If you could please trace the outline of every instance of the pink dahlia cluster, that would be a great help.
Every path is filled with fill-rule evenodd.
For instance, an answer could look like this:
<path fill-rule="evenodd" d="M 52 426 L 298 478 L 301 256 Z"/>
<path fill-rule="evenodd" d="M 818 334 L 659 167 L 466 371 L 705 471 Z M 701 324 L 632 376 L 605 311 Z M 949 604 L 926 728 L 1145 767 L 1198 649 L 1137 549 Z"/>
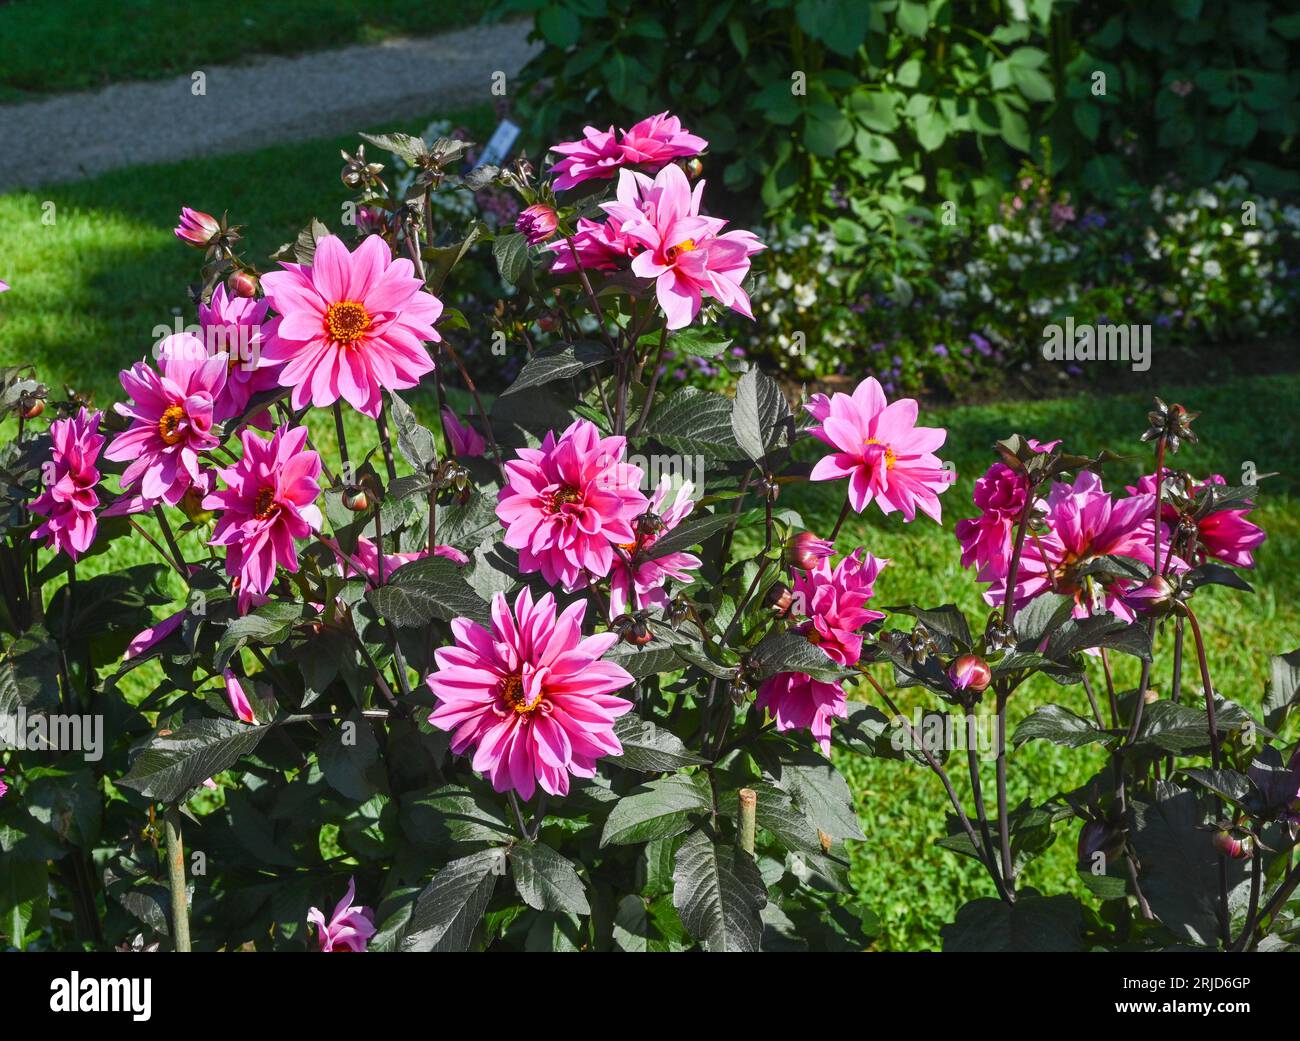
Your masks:
<path fill-rule="evenodd" d="M 439 703 L 428 719 L 431 725 L 452 733 L 451 750 L 455 755 L 473 749 L 472 768 L 488 777 L 497 791 L 512 790 L 528 800 L 538 787 L 552 795 L 567 795 L 571 776 L 591 778 L 599 757 L 622 754 L 622 745 L 614 734 L 614 721 L 633 707 L 631 702 L 612 695 L 632 682 L 633 677 L 617 664 L 600 659 L 620 639 L 616 633 L 606 632 L 583 638 L 581 628 L 587 605 L 580 600 L 557 614 L 554 596 L 548 593 L 536 602 L 526 587 L 515 600 L 513 611 L 501 592 L 493 596 L 491 632 L 471 620 L 459 618 L 451 622 L 456 645 L 435 651 L 438 668 L 426 681 Z"/>
<path fill-rule="evenodd" d="M 410 389 L 435 366 L 423 342 L 441 340 L 434 327 L 444 305 L 428 292 L 406 258 L 394 259 L 381 236 L 367 236 L 351 254 L 337 236 L 325 236 L 317 241 L 311 265 L 282 264 L 284 271 L 267 273 L 262 279 L 267 301 L 277 314 L 266 326 L 262 357 L 275 368 L 278 384 L 292 389 L 291 402 L 296 410 L 310 403 L 321 408 L 343 399 L 368 417 L 378 417 L 382 390 Z"/>
<path fill-rule="evenodd" d="M 613 178 L 623 167 L 640 167 L 653 173 L 674 159 L 697 156 L 707 148 L 708 141 L 684 130 L 678 118 L 665 112 L 640 121 L 627 130 L 616 132 L 612 126 L 606 132 L 587 125 L 580 140 L 553 145 L 549 150 L 564 157 L 550 169 L 555 176 L 554 187 L 557 191 L 567 190 L 589 180 Z"/>
<path fill-rule="evenodd" d="M 856 665 L 862 655 L 862 629 L 885 615 L 866 606 L 873 595 L 873 583 L 887 562 L 859 549 L 835 564 L 824 556 L 809 570 L 795 570 L 793 584 L 795 611 L 804 618 L 794 629 L 823 650 L 832 661 L 844 666 Z M 826 682 L 802 673 L 781 673 L 767 679 L 758 689 L 757 706 L 772 713 L 778 730 L 809 729 L 824 750 L 829 754 L 831 719 L 847 715 L 845 691 L 841 682 Z"/>
<path fill-rule="evenodd" d="M 96 463 L 105 438 L 97 432 L 102 412 L 89 413 L 83 406 L 75 416 L 56 420 L 49 426 L 53 445 L 52 458 L 43 471 L 44 486 L 41 494 L 31 502 L 29 510 L 46 519 L 31 534 L 32 539 L 44 539 L 46 547 L 66 552 L 74 561 L 91 546 L 97 530 L 95 510 L 100 503 L 95 488 L 101 478 Z"/>
<path fill-rule="evenodd" d="M 315 503 L 319 495 L 320 458 L 314 451 L 304 450 L 307 434 L 306 427 L 280 427 L 268 441 L 249 429 L 241 433 L 243 457 L 231 467 L 216 470 L 226 487 L 204 497 L 203 508 L 221 511 L 210 544 L 226 547 L 226 571 L 237 583 L 240 612 L 265 601 L 279 565 L 292 573 L 299 568 L 295 541 L 322 529 L 322 515 Z"/>
<path fill-rule="evenodd" d="M 496 512 L 506 529 L 505 544 L 519 552 L 520 573 L 540 572 L 546 581 L 572 591 L 586 586 L 588 577 L 607 577 L 615 561 L 615 545 L 635 545 L 634 521 L 647 507 L 648 501 L 639 489 L 643 471 L 625 461 L 626 438 L 620 436 L 602 437 L 593 423 L 579 418 L 558 437 L 550 431 L 538 449 L 517 449 L 517 458 L 505 463 L 506 485 L 500 490 Z"/>
<path fill-rule="evenodd" d="M 885 515 L 898 510 L 910 522 L 919 510 L 938 522 L 942 512 L 937 496 L 949 487 L 953 478 L 934 453 L 946 441 L 946 429 L 917 426 L 918 404 L 911 398 L 888 403 L 881 386 L 874 377 L 868 377 L 851 394 L 813 395 L 805 407 L 819 423 L 810 432 L 835 451 L 818 461 L 811 474 L 811 481 L 848 479 L 848 500 L 857 513 L 874 501 Z"/>
<path fill-rule="evenodd" d="M 560 272 L 574 270 L 574 254 L 582 267 L 610 269 L 627 265 L 636 276 L 654 282 L 657 300 L 663 310 L 670 330 L 686 327 L 695 319 L 706 296 L 752 319 L 749 297 L 741 285 L 750 268 L 750 257 L 765 247 L 748 231 L 723 231 L 728 222 L 699 213 L 705 181 L 698 182 L 693 190 L 679 166 L 670 163 L 653 178 L 628 170 L 620 172 L 615 201 L 601 204 L 608 217 L 604 224 L 582 219 L 572 242 L 557 242 L 548 247 L 559 255 L 553 270 Z"/>

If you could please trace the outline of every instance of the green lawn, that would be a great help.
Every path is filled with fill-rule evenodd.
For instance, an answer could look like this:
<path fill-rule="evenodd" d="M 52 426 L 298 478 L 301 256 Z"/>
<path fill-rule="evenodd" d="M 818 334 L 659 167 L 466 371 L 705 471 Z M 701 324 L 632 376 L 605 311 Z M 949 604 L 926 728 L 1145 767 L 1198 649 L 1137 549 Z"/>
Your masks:
<path fill-rule="evenodd" d="M 338 181 L 340 139 L 108 174 L 87 182 L 0 197 L 0 276 L 14 287 L 0 299 L 0 364 L 32 362 L 55 388 L 64 380 L 96 392 L 102 404 L 119 397 L 116 371 L 148 352 L 155 326 L 180 313 L 192 320 L 183 287 L 195 274 L 195 254 L 175 241 L 170 231 L 182 203 L 230 216 L 248 227 L 249 257 L 261 259 L 315 215 L 335 225 L 344 191 Z M 1182 372 L 1172 373 L 1166 395 L 1204 413 L 1195 425 L 1203 443 L 1183 449 L 1174 462 L 1199 472 L 1216 471 L 1238 480 L 1244 463 L 1289 475 L 1266 480 L 1257 519 L 1270 533 L 1260 554 L 1255 596 L 1216 588 L 1204 592 L 1202 613 L 1222 693 L 1255 708 L 1263 691 L 1268 656 L 1300 645 L 1300 509 L 1294 464 L 1300 457 L 1293 418 L 1300 401 L 1300 374 L 1284 374 L 1189 387 Z M 958 602 L 979 624 L 985 610 L 970 574 L 960 569 L 951 525 L 971 513 L 971 484 L 991 460 L 990 443 L 1013 430 L 1043 438 L 1063 437 L 1072 451 L 1092 452 L 1105 447 L 1134 456 L 1107 471 L 1112 487 L 1137 474 L 1148 458 L 1138 444 L 1148 402 L 1141 397 L 1080 397 L 932 410 L 923 421 L 949 428 L 944 456 L 957 464 L 959 483 L 945 495 L 942 527 L 922 518 L 910 525 L 872 513 L 845 525 L 847 538 L 894 562 L 876 584 L 879 604 Z M 962 861 L 932 845 L 942 833 L 946 799 L 929 771 L 910 765 L 840 756 L 870 840 L 852 850 L 854 883 L 885 924 L 882 948 L 911 949 L 937 944 L 939 926 L 969 897 L 988 893 L 988 885 Z M 1010 784 L 1012 802 L 1031 792 L 1039 801 L 1084 781 L 1100 762 L 1094 750 L 1068 752 L 1035 742 L 1012 754 Z M 807 525 L 826 534 L 839 509 L 842 486 L 788 487 L 780 505 L 800 510 Z M 1030 885 L 1083 892 L 1073 873 L 1074 826 L 1025 876 Z M 1034 705 L 1054 699 L 1080 711 L 1082 691 L 1045 684 L 1023 687 L 1012 703 L 1012 724 Z M 87 560 L 84 572 L 149 558 L 147 547 L 124 539 L 119 556 Z M 322 448 L 333 447 L 327 415 L 312 428 Z M 459 117 L 480 132 L 490 129 L 491 114 L 481 112 Z M 1168 683 L 1168 648 L 1159 657 L 1153 684 Z M 1122 662 L 1118 682 L 1133 686 L 1137 671 Z M 54 203 L 54 223 L 40 220 L 46 201 Z M 362 419 L 353 415 L 352 437 L 362 436 Z M 484 323 L 471 313 L 470 324 L 481 336 Z M 963 771 L 956 769 L 953 779 L 964 792 Z"/>
<path fill-rule="evenodd" d="M 0 103 L 26 100 L 37 94 L 97 88 L 116 81 L 168 77 L 261 54 L 286 55 L 378 41 L 399 34 L 436 34 L 475 23 L 490 6 L 489 0 L 461 0 L 455 4 L 387 0 L 260 0 L 258 4 L 201 2 L 197 0 L 113 0 L 110 18 L 103 0 L 14 0 L 0 6 Z"/>

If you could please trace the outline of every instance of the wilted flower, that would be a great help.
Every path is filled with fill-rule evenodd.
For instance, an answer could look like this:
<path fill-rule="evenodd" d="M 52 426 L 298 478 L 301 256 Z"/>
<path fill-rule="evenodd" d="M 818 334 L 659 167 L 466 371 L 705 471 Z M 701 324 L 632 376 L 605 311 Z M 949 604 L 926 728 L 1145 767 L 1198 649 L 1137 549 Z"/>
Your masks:
<path fill-rule="evenodd" d="M 223 672 L 224 685 L 226 696 L 232 710 L 237 718 L 243 722 L 255 725 L 256 719 L 252 706 L 237 676 L 231 669 L 227 668 Z"/>
<path fill-rule="evenodd" d="M 918 508 L 937 522 L 942 517 L 937 495 L 949 488 L 952 478 L 933 453 L 947 438 L 944 428 L 917 427 L 918 403 L 910 398 L 888 403 L 879 382 L 872 376 L 858 385 L 853 394 L 814 395 L 804 407 L 820 422 L 810 433 L 837 451 L 820 459 L 810 475 L 813 482 L 849 478 L 848 498 L 856 512 L 861 512 L 874 500 L 884 514 L 900 511 L 909 522 L 914 519 Z"/>
<path fill-rule="evenodd" d="M 66 552 L 74 561 L 91 546 L 97 530 L 95 510 L 99 503 L 96 487 L 101 476 L 95 464 L 106 439 L 98 433 L 101 412 L 88 413 L 82 406 L 76 416 L 55 420 L 50 427 L 53 449 L 50 468 L 42 493 L 28 505 L 31 512 L 47 519 L 31 532 L 31 539 L 44 539 L 46 547 Z"/>
<path fill-rule="evenodd" d="M 374 913 L 370 908 L 352 904 L 355 894 L 355 879 L 350 877 L 346 893 L 336 907 L 328 923 L 320 910 L 314 907 L 309 909 L 307 920 L 316 927 L 319 947 L 322 952 L 336 953 L 345 952 L 358 953 L 366 951 L 369 939 L 375 934 Z"/>
<path fill-rule="evenodd" d="M 450 622 L 457 644 L 435 651 L 438 668 L 426 681 L 440 703 L 428 719 L 431 725 L 452 733 L 451 750 L 455 755 L 474 749 L 472 768 L 488 777 L 497 791 L 513 790 L 528 800 L 539 786 L 550 795 L 567 795 L 571 776 L 593 778 L 598 758 L 622 753 L 622 745 L 614 733 L 615 719 L 632 709 L 632 702 L 611 695 L 634 681 L 631 675 L 615 663 L 599 660 L 619 639 L 617 632 L 604 632 L 583 639 L 581 625 L 588 605 L 581 599 L 557 614 L 554 596 L 548 593 L 535 603 L 527 587 L 516 597 L 513 613 L 502 592 L 493 596 L 491 632 L 469 619 L 457 618 Z"/>
<path fill-rule="evenodd" d="M 276 373 L 280 385 L 293 388 L 291 402 L 296 410 L 310 402 L 319 408 L 343 398 L 366 416 L 378 417 L 382 390 L 408 390 L 435 366 L 423 342 L 441 340 L 433 326 L 444 305 L 427 291 L 407 258 L 392 259 L 388 245 L 378 236 L 366 237 L 352 254 L 335 235 L 318 239 L 312 265 L 283 264 L 285 270 L 264 275 L 262 281 L 268 302 L 281 315 L 267 324 L 263 358 L 282 367 Z"/>

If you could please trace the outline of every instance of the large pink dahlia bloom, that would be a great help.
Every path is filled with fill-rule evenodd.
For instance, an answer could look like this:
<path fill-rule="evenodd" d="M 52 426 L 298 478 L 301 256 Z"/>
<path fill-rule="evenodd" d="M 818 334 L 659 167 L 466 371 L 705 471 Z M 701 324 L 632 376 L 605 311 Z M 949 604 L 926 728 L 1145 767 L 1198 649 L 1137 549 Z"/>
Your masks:
<path fill-rule="evenodd" d="M 322 515 L 315 502 L 321 492 L 317 482 L 322 466 L 316 452 L 304 449 L 307 433 L 306 427 L 280 427 L 268 441 L 247 429 L 242 434 L 243 456 L 234 466 L 216 470 L 227 487 L 207 495 L 202 502 L 204 509 L 221 510 L 210 544 L 227 547 L 226 574 L 238 579 L 240 611 L 263 600 L 275 578 L 277 565 L 293 573 L 298 567 L 295 539 L 305 538 L 322 527 Z"/>
<path fill-rule="evenodd" d="M 634 680 L 620 665 L 599 660 L 619 639 L 616 633 L 606 632 L 583 638 L 581 628 L 587 604 L 579 600 L 557 615 L 555 599 L 549 592 L 535 603 L 526 587 L 516 599 L 513 614 L 504 595 L 498 592 L 492 601 L 492 632 L 462 617 L 451 622 L 456 644 L 435 651 L 438 668 L 426 681 L 440 702 L 428 719 L 431 725 L 452 733 L 451 750 L 457 755 L 474 748 L 473 769 L 488 776 L 497 791 L 513 790 L 528 800 L 538 786 L 551 795 L 567 795 L 571 776 L 592 778 L 599 757 L 622 754 L 622 745 L 614 735 L 614 721 L 633 707 L 631 702 L 611 695 Z"/>
<path fill-rule="evenodd" d="M 899 510 L 908 522 L 914 519 L 918 509 L 936 521 L 941 520 L 941 508 L 937 496 L 949 487 L 953 479 L 933 453 L 946 441 L 946 429 L 917 426 L 918 404 L 908 397 L 889 404 L 877 379 L 869 376 L 851 394 L 816 395 L 804 406 L 821 423 L 810 432 L 836 451 L 818 461 L 809 477 L 816 482 L 849 478 L 848 499 L 855 511 L 861 512 L 874 500 L 885 515 Z"/>
<path fill-rule="evenodd" d="M 867 602 L 873 595 L 873 583 L 889 560 L 879 559 L 859 548 L 832 566 L 830 559 L 822 559 L 813 570 L 794 572 L 793 587 L 798 611 L 808 618 L 799 630 L 834 660 L 843 665 L 855 664 L 861 656 L 862 638 L 859 630 L 870 623 L 884 617 L 883 613 L 866 607 Z"/>
<path fill-rule="evenodd" d="M 167 337 L 157 348 L 162 367 L 161 375 L 143 361 L 120 373 L 121 384 L 131 399 L 131 404 L 116 403 L 115 410 L 133 421 L 129 429 L 115 437 L 105 452 L 106 459 L 129 462 L 121 477 L 122 490 L 139 492 L 145 501 L 161 499 L 171 505 L 178 503 L 192 483 L 200 477 L 199 454 L 218 445 L 218 438 L 212 433 L 215 403 L 224 388 L 228 371 L 225 354 L 209 355 L 201 340 L 189 333 Z"/>
<path fill-rule="evenodd" d="M 708 141 L 684 130 L 678 118 L 666 112 L 641 120 L 626 131 L 616 133 L 612 126 L 604 132 L 590 126 L 585 127 L 581 140 L 552 145 L 549 150 L 564 157 L 550 169 L 556 178 L 553 187 L 558 191 L 569 189 L 587 180 L 611 178 L 624 166 L 643 166 L 653 172 L 673 159 L 695 156 L 708 147 Z"/>
<path fill-rule="evenodd" d="M 698 181 L 693 191 L 681 168 L 669 164 L 653 179 L 628 171 L 620 172 L 616 201 L 601 206 L 618 224 L 619 234 L 637 251 L 630 268 L 637 276 L 655 281 L 656 295 L 671 330 L 688 326 L 700 309 L 705 295 L 749 318 L 753 318 L 748 296 L 741 285 L 750 268 L 749 257 L 765 248 L 753 233 L 745 231 L 724 231 L 727 221 L 700 215 L 699 210 L 705 181 Z"/>
<path fill-rule="evenodd" d="M 441 340 L 433 325 L 443 310 L 440 300 L 426 292 L 409 259 L 394 259 L 381 236 L 367 236 L 352 254 L 335 235 L 318 239 L 312 265 L 283 264 L 284 270 L 263 275 L 262 282 L 269 304 L 280 315 L 265 326 L 267 340 L 261 355 L 270 363 L 279 365 L 278 384 L 292 388 L 292 407 L 327 406 L 342 398 L 368 417 L 378 416 L 382 390 L 410 389 L 435 366 L 423 342 Z"/>
<path fill-rule="evenodd" d="M 74 560 L 92 544 L 97 528 L 95 509 L 100 503 L 95 488 L 101 476 L 95 464 L 106 439 L 97 432 L 102 412 L 89 413 L 83 406 L 75 416 L 55 420 L 49 428 L 53 443 L 52 459 L 47 469 L 43 491 L 29 506 L 30 511 L 47 519 L 30 534 L 32 539 L 44 539 L 46 547 L 64 551 Z"/>
<path fill-rule="evenodd" d="M 558 437 L 550 431 L 538 449 L 517 449 L 517 459 L 505 463 L 507 485 L 500 490 L 496 513 L 506 528 L 505 544 L 519 551 L 520 573 L 541 572 L 546 581 L 573 590 L 586 585 L 585 573 L 601 578 L 609 574 L 614 558 L 613 545 L 634 542 L 633 520 L 646 509 L 647 499 L 639 490 L 642 470 L 625 462 L 625 437 L 602 437 L 592 422 L 579 418 Z"/>

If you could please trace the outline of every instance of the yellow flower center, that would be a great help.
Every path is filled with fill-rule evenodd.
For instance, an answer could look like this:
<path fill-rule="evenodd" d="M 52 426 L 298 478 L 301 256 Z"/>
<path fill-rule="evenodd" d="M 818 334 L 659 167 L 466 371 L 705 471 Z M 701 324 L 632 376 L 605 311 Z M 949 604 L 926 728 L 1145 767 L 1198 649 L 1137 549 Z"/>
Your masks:
<path fill-rule="evenodd" d="M 280 510 L 279 504 L 274 501 L 275 491 L 274 487 L 265 487 L 260 490 L 254 504 L 254 518 L 261 520 L 270 519 Z"/>
<path fill-rule="evenodd" d="M 368 330 L 371 323 L 371 316 L 362 304 L 351 301 L 339 301 L 330 305 L 324 317 L 324 330 L 329 339 L 335 343 L 344 346 L 349 346 L 364 336 Z"/>
<path fill-rule="evenodd" d="M 522 677 L 518 674 L 511 674 L 503 679 L 500 689 L 500 695 L 507 708 L 512 708 L 517 714 L 524 715 L 533 711 L 540 704 L 543 694 L 539 691 L 537 695 L 529 700 L 526 694 Z"/>
<path fill-rule="evenodd" d="M 551 495 L 548 504 L 550 513 L 558 513 L 563 505 L 582 502 L 582 495 L 578 490 L 570 486 L 565 485 Z"/>
<path fill-rule="evenodd" d="M 181 440 L 184 434 L 179 429 L 182 421 L 185 417 L 184 408 L 179 405 L 174 405 L 167 408 L 159 419 L 158 426 L 159 435 L 166 444 L 171 445 L 175 444 Z"/>
<path fill-rule="evenodd" d="M 896 462 L 896 452 L 886 444 L 885 447 L 884 457 L 887 471 L 894 469 Z M 863 445 L 880 445 L 884 443 L 875 438 L 868 438 Z"/>
<path fill-rule="evenodd" d="M 666 255 L 667 260 L 671 262 L 681 253 L 694 251 L 696 247 L 694 240 L 689 238 L 677 244 L 668 248 Z"/>

